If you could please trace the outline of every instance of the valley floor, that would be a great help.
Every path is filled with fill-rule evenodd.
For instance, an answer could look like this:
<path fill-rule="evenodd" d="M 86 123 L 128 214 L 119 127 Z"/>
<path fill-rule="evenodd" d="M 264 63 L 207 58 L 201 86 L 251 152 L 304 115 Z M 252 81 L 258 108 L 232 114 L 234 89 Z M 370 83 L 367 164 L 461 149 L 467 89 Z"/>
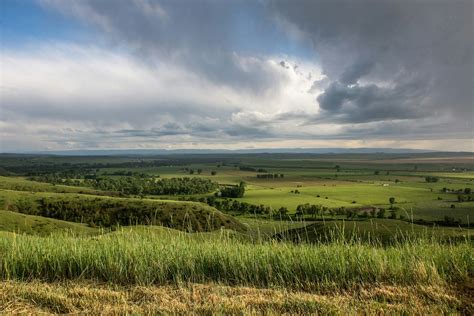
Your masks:
<path fill-rule="evenodd" d="M 184 284 L 180 286 L 113 286 L 102 283 L 96 283 L 83 281 L 54 283 L 7 281 L 0 282 L 0 314 L 49 314 L 64 313 L 106 314 L 110 315 L 121 314 L 191 313 L 196 314 L 305 314 L 312 313 L 341 315 L 346 314 L 440 314 L 449 313 L 471 315 L 474 311 L 474 289 L 472 281 L 457 287 L 449 286 L 404 286 L 378 285 L 362 286 L 342 292 L 313 293 L 303 292 L 293 292 L 283 289 L 266 289 L 246 287 L 233 287 L 214 284 Z"/>

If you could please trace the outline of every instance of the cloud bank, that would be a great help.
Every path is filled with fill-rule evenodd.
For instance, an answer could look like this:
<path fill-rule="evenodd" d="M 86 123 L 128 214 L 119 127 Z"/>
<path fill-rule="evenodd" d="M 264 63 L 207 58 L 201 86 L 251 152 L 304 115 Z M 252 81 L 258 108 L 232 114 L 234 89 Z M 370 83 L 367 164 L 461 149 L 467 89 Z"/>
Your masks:
<path fill-rule="evenodd" d="M 229 2 L 123 1 L 87 0 L 74 2 L 54 0 L 39 1 L 42 8 L 82 23 L 97 32 L 93 40 L 84 42 L 32 40 L 20 47 L 5 47 L 1 53 L 1 99 L 0 126 L 2 151 L 96 148 L 177 148 L 194 147 L 217 148 L 273 147 L 349 147 L 353 146 L 414 147 L 434 149 L 473 150 L 473 22 L 471 1 L 435 2 L 377 1 L 296 1 Z"/>

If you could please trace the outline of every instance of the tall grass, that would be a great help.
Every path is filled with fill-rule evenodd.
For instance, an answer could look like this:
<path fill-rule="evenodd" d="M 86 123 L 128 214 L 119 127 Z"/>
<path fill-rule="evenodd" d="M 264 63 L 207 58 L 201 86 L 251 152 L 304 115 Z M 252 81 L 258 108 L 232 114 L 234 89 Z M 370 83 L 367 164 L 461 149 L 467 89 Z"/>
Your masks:
<path fill-rule="evenodd" d="M 400 243 L 387 247 L 375 247 L 369 244 L 339 241 L 327 244 L 304 244 L 298 245 L 282 242 L 244 242 L 224 233 L 201 238 L 191 234 L 177 233 L 154 233 L 145 231 L 116 232 L 93 238 L 80 238 L 63 235 L 53 235 L 46 237 L 9 234 L 0 235 L 0 278 L 18 280 L 40 279 L 49 281 L 71 279 L 90 279 L 121 284 L 178 284 L 182 282 L 215 282 L 232 285 L 243 285 L 269 287 L 273 286 L 300 289 L 310 289 L 335 287 L 342 288 L 364 283 L 415 284 L 439 284 L 452 281 L 463 281 L 474 274 L 474 255 L 472 243 L 444 244 L 422 240 Z"/>

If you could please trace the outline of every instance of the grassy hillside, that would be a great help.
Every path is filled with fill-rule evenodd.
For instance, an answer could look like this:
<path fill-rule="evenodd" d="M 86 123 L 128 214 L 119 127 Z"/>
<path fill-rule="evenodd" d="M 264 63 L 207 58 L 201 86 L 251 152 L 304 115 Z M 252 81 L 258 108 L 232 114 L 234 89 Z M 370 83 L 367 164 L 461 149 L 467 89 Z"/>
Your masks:
<path fill-rule="evenodd" d="M 275 235 L 292 229 L 301 228 L 311 224 L 312 222 L 297 221 L 277 220 L 260 219 L 256 218 L 242 217 L 238 217 L 239 221 L 244 224 L 247 228 L 246 235 L 254 239 L 271 239 Z"/>
<path fill-rule="evenodd" d="M 474 194 L 463 191 L 474 187 L 474 161 L 472 157 L 448 160 L 412 155 L 242 155 L 117 157 L 0 156 L 0 173 L 11 177 L 0 177 L 0 308 L 3 313 L 174 314 L 381 314 L 473 314 L 474 250 L 471 229 L 423 226 L 409 223 L 405 219 L 424 219 L 442 225 L 445 216 L 449 216 L 454 227 L 461 219 L 465 227 L 474 214 Z M 185 177 L 210 179 L 221 184 L 235 184 L 245 180 L 247 185 L 244 197 L 231 200 L 209 197 L 212 193 L 195 194 L 174 188 L 166 195 L 148 189 L 147 180 Z M 361 210 L 356 215 L 323 208 L 318 216 L 295 216 L 296 206 L 306 203 L 353 211 L 369 205 L 385 208 L 386 214 L 399 219 L 378 218 Z M 91 179 L 124 180 L 113 186 L 94 186 L 111 192 L 30 181 L 23 177 L 37 175 L 39 180 L 60 183 L 87 183 L 93 187 Z M 285 177 L 261 179 L 256 176 L 267 172 Z M 137 192 L 124 190 L 125 183 L 137 184 Z M 398 213 L 388 211 L 390 197 L 396 198 L 394 205 Z M 426 176 L 438 177 L 436 182 L 427 182 Z M 204 203 L 221 208 L 225 214 Z M 123 191 L 137 196 L 124 197 Z M 192 197 L 197 202 L 187 202 Z"/>
<path fill-rule="evenodd" d="M 6 177 L 0 176 L 0 189 L 7 190 L 21 191 L 40 192 L 68 193 L 79 193 L 99 195 L 118 195 L 113 192 L 107 192 L 96 190 L 90 188 L 84 187 L 78 187 L 62 185 L 56 185 L 48 183 L 39 182 L 31 181 L 21 177 Z"/>
<path fill-rule="evenodd" d="M 220 229 L 230 229 L 243 232 L 246 228 L 237 220 L 231 216 L 222 213 L 207 205 L 193 202 L 163 201 L 133 198 L 102 197 L 82 194 L 31 192 L 0 190 L 0 206 L 4 209 L 31 215 L 35 215 L 81 223 L 86 223 L 93 227 L 98 226 L 105 227 L 131 225 L 158 225 L 183 230 L 196 232 L 209 231 Z"/>
<path fill-rule="evenodd" d="M 441 241 L 452 240 L 463 240 L 472 238 L 472 231 L 468 229 L 437 227 L 430 227 L 409 223 L 404 221 L 385 219 L 381 220 L 375 219 L 364 221 L 335 221 L 317 222 L 301 227 L 290 229 L 276 234 L 276 238 L 281 238 L 299 242 L 319 242 L 336 241 L 340 239 L 359 241 L 370 241 L 378 243 L 387 244 L 418 238 L 433 239 Z"/>
<path fill-rule="evenodd" d="M 28 215 L 15 212 L 0 210 L 0 231 L 14 232 L 19 233 L 33 234 L 42 236 L 60 232 L 67 232 L 76 235 L 93 235 L 99 233 L 99 229 L 86 226 L 86 225 L 42 217 L 40 216 Z"/>

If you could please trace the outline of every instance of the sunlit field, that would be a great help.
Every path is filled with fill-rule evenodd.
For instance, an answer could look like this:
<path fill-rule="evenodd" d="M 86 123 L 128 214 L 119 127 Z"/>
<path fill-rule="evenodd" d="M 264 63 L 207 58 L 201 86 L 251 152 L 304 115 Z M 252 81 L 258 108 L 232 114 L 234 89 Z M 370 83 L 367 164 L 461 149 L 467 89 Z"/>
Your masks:
<path fill-rule="evenodd" d="M 199 156 L 200 163 L 193 163 L 193 157 L 138 160 L 110 157 L 107 166 L 102 166 L 103 159 L 58 157 L 2 161 L 4 172 L 0 179 L 0 276 L 4 293 L 0 291 L 0 307 L 5 311 L 72 313 L 87 309 L 95 312 L 124 310 L 134 313 L 166 312 L 181 313 L 188 309 L 209 313 L 229 312 L 260 313 L 319 313 L 375 311 L 382 307 L 386 311 L 412 313 L 421 308 L 434 313 L 449 313 L 471 309 L 464 293 L 472 281 L 474 261 L 471 222 L 474 212 L 474 201 L 471 197 L 472 174 L 461 161 L 462 171 L 446 171 L 447 165 L 431 164 L 395 164 L 373 157 L 376 163 L 341 157 L 336 161 L 293 159 L 261 159 L 223 155 L 217 160 Z M 224 197 L 225 188 L 237 188 L 243 184 L 245 190 L 242 196 Z M 133 298 L 140 293 L 151 302 L 146 304 Z M 278 178 L 261 178 L 262 174 L 279 174 Z M 199 296 L 190 306 L 190 291 Z M 316 212 L 301 213 L 301 205 Z M 112 297 L 121 297 L 120 305 Z M 426 297 L 437 297 L 435 303 Z M 240 300 L 228 296 L 239 295 Z"/>

